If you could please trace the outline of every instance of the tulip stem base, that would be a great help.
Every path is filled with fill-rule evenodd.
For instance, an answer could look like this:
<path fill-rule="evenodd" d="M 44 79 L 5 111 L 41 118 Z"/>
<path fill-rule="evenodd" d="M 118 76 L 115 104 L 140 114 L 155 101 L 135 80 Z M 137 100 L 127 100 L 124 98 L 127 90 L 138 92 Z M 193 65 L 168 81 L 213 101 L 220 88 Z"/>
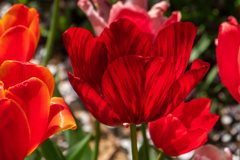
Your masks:
<path fill-rule="evenodd" d="M 146 131 L 147 125 L 146 123 L 142 123 L 141 125 L 141 129 L 143 138 L 143 143 L 145 150 L 146 160 L 149 160 L 149 145 L 148 140 L 146 135 Z"/>
<path fill-rule="evenodd" d="M 165 159 L 165 155 L 161 150 L 157 159 L 158 160 L 164 160 Z"/>
<path fill-rule="evenodd" d="M 130 124 L 131 137 L 132 149 L 132 154 L 133 160 L 139 160 L 138 155 L 137 141 L 136 128 L 136 124 Z"/>
<path fill-rule="evenodd" d="M 95 137 L 94 150 L 92 156 L 91 155 L 91 160 L 97 160 L 99 147 L 99 143 L 101 135 L 100 126 L 100 122 L 97 120 L 95 120 L 95 134 L 96 132 Z"/>

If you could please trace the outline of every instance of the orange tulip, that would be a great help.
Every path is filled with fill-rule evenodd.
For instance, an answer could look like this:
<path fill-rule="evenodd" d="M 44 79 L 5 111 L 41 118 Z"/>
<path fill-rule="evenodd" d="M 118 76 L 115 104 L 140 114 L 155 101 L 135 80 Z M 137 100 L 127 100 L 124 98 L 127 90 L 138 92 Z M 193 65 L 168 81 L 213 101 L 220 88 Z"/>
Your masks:
<path fill-rule="evenodd" d="M 0 60 L 0 64 L 1 64 L 6 60 L 16 60 L 25 62 L 30 60 L 33 56 L 39 40 L 40 35 L 39 20 L 39 15 L 37 11 L 33 8 L 29 9 L 29 8 L 21 4 L 14 4 L 9 10 L 0 21 L 0 54 L 1 52 Z"/>
<path fill-rule="evenodd" d="M 68 107 L 62 98 L 56 98 L 58 97 L 51 98 L 54 90 L 54 79 L 51 73 L 47 68 L 27 62 L 5 61 L 0 68 L 0 141 L 0 159 L 15 160 L 22 160 L 25 156 L 29 155 L 46 139 L 50 136 L 67 129 L 76 129 L 76 123 Z"/>

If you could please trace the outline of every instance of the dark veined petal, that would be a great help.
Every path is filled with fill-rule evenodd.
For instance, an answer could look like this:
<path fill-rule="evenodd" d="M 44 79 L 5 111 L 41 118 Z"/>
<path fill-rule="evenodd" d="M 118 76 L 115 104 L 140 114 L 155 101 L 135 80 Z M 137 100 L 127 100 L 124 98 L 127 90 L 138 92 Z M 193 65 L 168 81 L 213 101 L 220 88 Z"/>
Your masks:
<path fill-rule="evenodd" d="M 155 27 L 153 22 L 146 10 L 137 5 L 128 3 L 123 4 L 123 2 L 119 1 L 117 3 L 112 6 L 110 13 L 108 24 L 110 24 L 121 18 L 123 18 L 127 19 L 131 21 L 143 32 L 144 32 L 151 42 L 154 38 L 155 31 Z"/>
<path fill-rule="evenodd" d="M 165 115 L 174 110 L 187 96 L 201 80 L 205 75 L 209 69 L 210 66 L 209 63 L 201 61 L 202 60 L 197 59 L 193 61 L 192 66 L 189 71 L 184 74 L 178 79 L 175 81 L 169 90 L 168 93 L 164 106 L 163 108 L 162 106 L 162 111 L 159 113 L 165 113 Z M 164 115 L 159 114 L 158 117 L 162 117 Z"/>
<path fill-rule="evenodd" d="M 76 123 L 72 114 L 67 105 L 63 99 L 58 97 L 55 97 L 51 99 L 50 112 L 49 114 L 48 125 L 46 132 L 42 140 L 43 141 L 52 135 L 65 130 L 70 129 L 76 129 Z"/>
<path fill-rule="evenodd" d="M 194 39 L 196 35 L 197 29 L 192 22 L 184 22 L 186 23 L 180 22 L 176 22 L 178 23 L 174 23 L 163 29 L 159 32 L 157 37 L 153 45 L 152 54 L 152 56 L 158 56 L 163 57 L 170 60 L 175 66 L 176 74 L 176 78 L 178 78 L 184 73 L 189 61 L 191 51 Z"/>
<path fill-rule="evenodd" d="M 94 38 L 94 37 L 88 30 L 80 28 L 74 27 L 73 28 L 69 28 L 63 35 L 63 40 L 65 47 L 68 52 L 71 62 L 73 70 L 75 76 L 79 77 L 80 79 L 89 83 L 96 91 L 100 93 L 101 89 L 101 78 L 103 74 L 107 67 L 107 51 L 105 45 L 100 41 L 99 37 Z"/>
<path fill-rule="evenodd" d="M 38 78 L 46 84 L 48 88 L 50 96 L 51 97 L 53 93 L 54 87 L 54 79 L 50 71 L 45 67 L 28 62 L 9 61 L 6 61 L 1 65 L 0 70 L 0 82 L 1 80 L 4 84 L 4 88 L 7 89 L 10 87 L 29 79 L 29 78 L 34 77 Z"/>
<path fill-rule="evenodd" d="M 118 115 L 122 121 L 129 123 L 133 123 L 138 124 L 145 122 L 152 121 L 158 113 L 164 101 L 167 94 L 169 88 L 172 84 L 175 79 L 175 75 L 174 66 L 168 61 L 162 58 L 158 57 L 149 58 L 145 58 L 135 55 L 130 56 L 126 56 L 119 58 L 112 63 L 106 71 L 103 76 L 102 83 L 103 92 L 104 96 L 111 107 Z"/>
<path fill-rule="evenodd" d="M 121 57 L 128 55 L 140 55 L 144 57 L 148 56 L 151 48 L 151 44 L 149 40 L 145 34 L 139 29 L 138 29 L 134 23 L 127 19 L 121 19 L 117 21 L 112 23 L 111 22 L 110 28 L 105 28 L 100 37 L 105 43 L 107 48 L 108 56 L 108 64 L 110 64 L 115 60 Z"/>
<path fill-rule="evenodd" d="M 50 107 L 50 97 L 48 89 L 46 85 L 39 79 L 35 78 L 31 78 L 27 80 L 12 87 L 11 87 L 7 90 L 5 90 L 5 96 L 10 99 L 12 99 L 19 104 L 19 105 L 25 113 L 29 124 L 30 132 L 31 136 L 28 151 L 28 155 L 32 153 L 40 144 L 41 140 L 45 133 L 47 128 L 49 115 Z"/>
<path fill-rule="evenodd" d="M 234 98 L 236 100 L 240 103 L 240 83 L 239 79 L 240 75 L 239 71 L 240 67 L 239 57 L 240 51 L 239 53 L 240 39 L 240 27 L 233 19 L 229 22 L 225 22 L 220 25 L 218 37 L 218 44 L 216 49 L 217 63 L 219 70 L 219 74 L 221 78 L 222 83 L 226 86 L 231 94 Z"/>
<path fill-rule="evenodd" d="M 30 131 L 27 118 L 24 112 L 18 104 L 8 99 L 0 99 L 0 122 L 1 120 L 0 127 L 0 159 L 3 160 L 23 160 L 27 154 L 29 145 L 30 137 Z"/>
<path fill-rule="evenodd" d="M 102 123 L 111 126 L 122 126 L 124 122 L 121 121 L 118 116 L 113 110 L 111 106 L 92 88 L 87 82 L 85 82 L 77 77 L 76 77 L 70 73 L 68 73 L 69 80 L 72 86 L 82 101 L 93 116 Z"/>

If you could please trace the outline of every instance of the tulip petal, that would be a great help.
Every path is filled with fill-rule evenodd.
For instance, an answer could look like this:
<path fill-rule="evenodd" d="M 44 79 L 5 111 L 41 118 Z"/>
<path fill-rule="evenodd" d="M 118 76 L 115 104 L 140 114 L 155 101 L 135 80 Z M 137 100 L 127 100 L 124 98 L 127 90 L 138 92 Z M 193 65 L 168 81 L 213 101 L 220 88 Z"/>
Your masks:
<path fill-rule="evenodd" d="M 121 57 L 128 55 L 140 55 L 144 57 L 148 56 L 151 48 L 151 44 L 147 37 L 138 29 L 134 23 L 129 20 L 125 19 L 121 19 L 111 24 L 109 29 L 107 28 L 106 27 L 100 36 L 101 38 L 105 43 L 107 48 L 108 54 L 108 64 L 110 64 L 115 60 Z"/>
<path fill-rule="evenodd" d="M 30 60 L 33 57 L 36 46 L 36 39 L 33 33 L 27 28 L 23 26 L 17 26 L 13 27 L 4 33 L 0 38 L 0 50 L 1 54 L 0 63 L 1 64 L 6 60 L 16 60 L 25 62 Z"/>
<path fill-rule="evenodd" d="M 107 102 L 111 105 L 112 108 L 124 122 L 131 123 L 139 124 L 145 122 L 153 120 L 162 106 L 162 102 L 163 103 L 167 94 L 168 89 L 171 85 L 175 78 L 175 74 L 173 65 L 169 62 L 159 57 L 147 58 L 143 58 L 140 56 L 126 56 L 119 58 L 112 63 L 103 75 L 102 82 L 103 93 L 105 97 Z"/>
<path fill-rule="evenodd" d="M 153 23 L 155 27 L 155 35 L 157 35 L 161 27 L 167 19 L 167 17 L 164 17 L 163 14 L 167 9 L 170 5 L 168 2 L 164 1 L 161 1 L 152 6 L 152 8 L 148 11 L 148 15 L 150 16 Z"/>
<path fill-rule="evenodd" d="M 64 100 L 61 98 L 55 97 L 51 99 L 50 111 L 49 118 L 48 126 L 45 134 L 41 141 L 43 141 L 52 135 L 65 130 L 70 129 L 76 129 L 76 123 L 72 115 L 72 114 Z"/>
<path fill-rule="evenodd" d="M 32 77 L 34 77 L 38 78 L 44 82 L 47 86 L 49 91 L 50 96 L 52 96 L 54 88 L 54 79 L 51 73 L 47 68 L 43 67 L 42 66 L 27 62 L 23 63 L 24 62 L 10 61 L 6 61 L 1 65 L 0 70 L 0 82 L 1 80 L 4 84 L 5 89 L 9 89 L 8 88 L 24 81 Z"/>
<path fill-rule="evenodd" d="M 21 109 L 19 105 L 12 101 L 7 99 L 0 99 L 0 122 L 1 120 L 0 127 L 0 159 L 3 160 L 23 160 L 27 154 L 28 149 L 29 145 L 30 136 L 30 132 L 27 119 L 25 114 L 23 110 Z"/>
<path fill-rule="evenodd" d="M 204 129 L 199 128 L 197 129 L 196 129 L 188 131 L 188 137 L 190 142 L 191 142 L 188 147 L 187 147 L 183 150 L 181 152 L 180 151 L 178 155 L 183 154 L 184 154 L 191 151 L 196 149 L 201 146 L 207 142 L 207 139 L 208 135 L 207 135 L 209 131 L 208 131 Z"/>
<path fill-rule="evenodd" d="M 173 116 L 178 117 L 179 120 L 183 123 L 186 128 L 191 128 L 191 125 L 194 120 L 198 117 L 200 116 L 209 115 L 210 110 L 211 106 L 211 100 L 206 98 L 201 98 L 199 99 L 194 99 L 189 102 L 185 103 L 183 103 L 180 105 L 172 112 L 171 113 Z M 187 115 L 189 116 L 186 116 Z"/>
<path fill-rule="evenodd" d="M 239 80 L 240 74 L 239 56 L 240 52 L 239 53 L 240 39 L 240 26 L 232 23 L 225 22 L 220 25 L 218 39 L 218 44 L 216 50 L 217 59 L 217 63 L 219 70 L 219 74 L 221 78 L 222 83 L 226 86 L 231 94 L 234 98 L 234 99 L 240 103 L 240 94 L 238 90 L 240 84 Z M 232 53 L 230 54 L 227 53 Z"/>
<path fill-rule="evenodd" d="M 93 0 L 93 2 L 97 10 L 99 15 L 107 22 L 107 20 L 108 20 L 111 7 L 111 3 L 107 0 Z"/>
<path fill-rule="evenodd" d="M 112 8 L 110 12 L 110 16 L 108 22 L 108 24 L 110 24 L 117 20 L 121 18 L 125 18 L 131 21 L 143 32 L 147 35 L 150 41 L 151 41 L 154 39 L 154 35 L 155 31 L 154 25 L 146 10 L 145 10 L 140 7 L 136 5 L 130 4 L 122 4 L 124 3 L 120 1 L 118 2 L 112 6 Z M 130 35 L 126 35 L 124 36 L 129 36 L 130 38 Z"/>
<path fill-rule="evenodd" d="M 69 80 L 72 86 L 87 108 L 94 117 L 102 123 L 111 126 L 122 126 L 124 122 L 121 121 L 118 116 L 104 99 L 87 83 L 77 77 L 76 77 L 70 73 L 68 73 Z"/>
<path fill-rule="evenodd" d="M 149 125 L 149 130 L 150 134 L 155 146 L 159 149 L 162 149 L 164 153 L 168 155 L 173 156 L 179 155 L 178 152 L 185 149 L 191 142 L 188 139 L 187 133 L 187 129 L 184 126 L 178 119 L 179 118 L 174 117 L 170 114 L 165 117 L 159 119 L 155 121 L 148 123 Z"/>
<path fill-rule="evenodd" d="M 2 22 L 4 30 L 5 31 L 12 27 L 19 25 L 24 26 L 28 28 L 29 28 L 30 25 L 35 16 L 39 14 L 38 13 L 34 8 L 30 9 L 27 7 L 21 4 L 14 4 L 8 11 L 4 16 L 2 19 Z"/>
<path fill-rule="evenodd" d="M 180 11 L 176 11 L 172 12 L 172 15 L 168 18 L 166 20 L 162 25 L 157 28 L 157 31 L 159 31 L 163 29 L 173 23 L 180 22 L 182 16 Z"/>
<path fill-rule="evenodd" d="M 34 33 L 35 37 L 35 42 L 36 46 L 35 49 L 36 49 L 38 41 L 39 41 L 40 35 L 39 19 L 39 15 L 37 14 L 32 21 L 32 23 L 30 25 L 29 30 L 30 30 Z M 28 57 L 30 59 L 33 57 Z"/>
<path fill-rule="evenodd" d="M 200 81 L 205 75 L 209 69 L 210 66 L 209 63 L 196 59 L 193 62 L 191 70 L 190 70 L 184 74 L 178 79 L 174 82 L 170 89 L 169 89 L 167 98 L 166 99 L 165 104 L 160 113 L 165 113 L 165 115 L 170 112 L 174 110 L 187 96 L 194 88 Z M 160 114 L 159 117 L 164 116 Z"/>
<path fill-rule="evenodd" d="M 104 20 L 97 12 L 94 8 L 92 4 L 89 0 L 79 0 L 78 3 L 78 5 L 88 18 L 92 25 L 94 29 L 95 35 L 98 36 L 102 33 L 103 29 L 108 26 L 106 22 Z"/>
<path fill-rule="evenodd" d="M 74 75 L 78 77 L 84 81 L 88 82 L 96 91 L 100 93 L 101 91 L 101 78 L 103 74 L 107 67 L 107 51 L 105 45 L 100 41 L 99 37 L 94 38 L 93 36 L 88 30 L 80 28 L 75 27 L 67 30 L 63 35 L 63 39 L 65 47 L 68 52 L 71 62 L 74 74 Z"/>
<path fill-rule="evenodd" d="M 48 89 L 46 85 L 40 80 L 36 78 L 30 78 L 30 79 L 11 87 L 6 91 L 5 92 L 7 98 L 12 99 L 18 103 L 26 114 L 28 120 L 31 133 L 31 137 L 29 145 L 28 154 L 28 155 L 32 153 L 39 145 L 43 136 L 46 131 L 47 127 L 50 107 L 50 98 Z"/>
<path fill-rule="evenodd" d="M 149 9 L 148 8 L 148 0 L 125 0 L 125 4 L 129 3 L 127 4 L 133 4 L 138 6 L 144 9 L 145 10 Z"/>
<path fill-rule="evenodd" d="M 196 35 L 197 29 L 193 24 L 193 23 L 188 22 L 182 23 L 184 22 L 180 22 L 172 24 L 160 31 L 153 45 L 152 56 L 158 56 L 163 57 L 170 60 L 175 66 L 176 74 L 176 78 L 179 78 L 184 72 L 188 64 L 189 59 L 194 39 Z"/>
<path fill-rule="evenodd" d="M 213 114 L 203 115 L 205 116 L 200 116 L 199 118 L 195 118 L 192 122 L 190 128 L 195 128 L 193 127 L 201 128 L 205 129 L 207 132 L 211 132 L 210 131 L 213 127 L 219 118 L 219 116 L 215 114 L 211 113 Z"/>
<path fill-rule="evenodd" d="M 4 31 L 3 28 L 2 20 L 0 18 L 0 37 L 1 37 Z"/>
<path fill-rule="evenodd" d="M 5 98 L 4 89 L 4 85 L 2 81 L 0 81 L 0 99 L 3 98 Z"/>

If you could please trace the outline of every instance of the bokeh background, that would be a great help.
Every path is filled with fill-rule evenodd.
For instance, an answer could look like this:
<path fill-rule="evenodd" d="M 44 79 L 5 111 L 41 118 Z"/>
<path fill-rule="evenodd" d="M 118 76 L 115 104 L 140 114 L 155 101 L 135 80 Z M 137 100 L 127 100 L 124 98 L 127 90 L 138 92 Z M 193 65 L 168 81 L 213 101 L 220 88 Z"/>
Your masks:
<path fill-rule="evenodd" d="M 240 138 L 239 134 L 240 128 L 240 106 L 233 98 L 228 91 L 223 85 L 217 72 L 215 45 L 213 41 L 217 38 L 219 26 L 222 22 L 227 21 L 230 14 L 240 20 L 239 12 L 240 0 L 168 0 L 171 5 L 164 15 L 168 17 L 175 10 L 181 11 L 182 15 L 182 22 L 188 21 L 194 23 L 198 28 L 198 32 L 194 42 L 189 64 L 195 59 L 198 58 L 211 64 L 210 70 L 205 77 L 197 86 L 186 99 L 187 102 L 192 99 L 201 97 L 210 98 L 212 103 L 211 112 L 220 115 L 220 119 L 209 134 L 209 141 L 207 142 L 215 145 L 222 150 L 225 147 L 229 147 L 233 154 L 238 155 L 240 152 L 238 147 Z M 60 92 L 66 101 L 73 110 L 76 117 L 81 123 L 85 133 L 90 133 L 94 128 L 94 119 L 81 102 L 69 83 L 67 76 L 67 71 L 71 71 L 71 67 L 70 62 L 62 41 L 62 33 L 70 27 L 76 26 L 88 29 L 93 33 L 93 28 L 85 15 L 77 5 L 77 0 L 60 0 L 60 8 L 58 18 L 58 23 L 55 35 L 55 41 L 53 46 L 51 58 L 48 67 L 54 75 L 57 73 L 56 81 Z M 130 129 L 109 127 L 101 124 L 101 136 L 99 152 L 99 160 L 124 160 L 131 159 L 130 151 L 131 145 L 129 137 Z M 32 62 L 40 64 L 45 53 L 45 47 L 51 19 L 53 4 L 53 0 L 0 0 L 0 16 L 1 18 L 11 5 L 15 3 L 21 3 L 31 8 L 36 8 L 40 15 L 40 21 L 41 37 L 34 57 Z M 65 139 L 64 134 L 61 133 L 52 137 L 57 144 L 64 151 L 69 147 Z M 138 143 L 141 144 L 142 138 L 139 126 L 138 129 Z M 160 0 L 149 0 L 149 9 L 154 4 Z M 175 159 L 189 159 L 191 154 L 183 156 L 177 157 Z M 116 3 L 116 0 L 108 0 L 112 3 Z M 89 147 L 94 145 L 92 140 Z M 227 56 L 232 53 L 226 53 Z M 148 132 L 147 135 L 150 139 Z"/>

